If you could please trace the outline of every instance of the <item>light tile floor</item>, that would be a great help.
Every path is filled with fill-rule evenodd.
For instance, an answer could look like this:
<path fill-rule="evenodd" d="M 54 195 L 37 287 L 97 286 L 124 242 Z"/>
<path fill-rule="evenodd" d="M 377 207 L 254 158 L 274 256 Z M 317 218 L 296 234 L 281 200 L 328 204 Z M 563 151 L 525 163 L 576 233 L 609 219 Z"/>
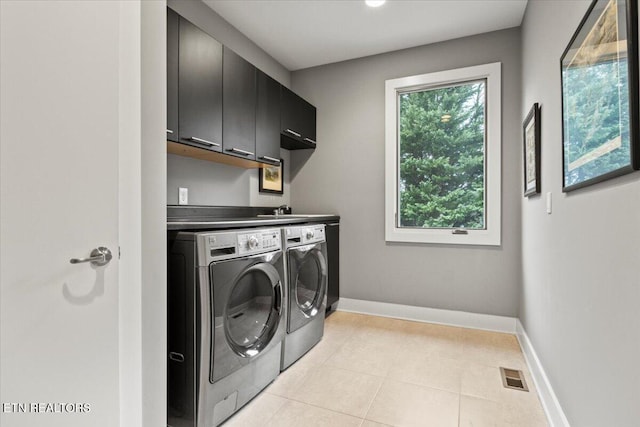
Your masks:
<path fill-rule="evenodd" d="M 340 312 L 334 312 L 326 320 L 323 340 L 281 375 L 257 397 L 225 423 L 224 427 L 243 427 L 262 426 L 285 427 L 346 426 L 363 427 L 398 426 L 462 426 L 466 427 L 501 426 L 535 427 L 548 425 L 533 383 L 517 341 L 514 335 Z M 530 392 L 502 388 L 499 366 L 523 370 Z"/>

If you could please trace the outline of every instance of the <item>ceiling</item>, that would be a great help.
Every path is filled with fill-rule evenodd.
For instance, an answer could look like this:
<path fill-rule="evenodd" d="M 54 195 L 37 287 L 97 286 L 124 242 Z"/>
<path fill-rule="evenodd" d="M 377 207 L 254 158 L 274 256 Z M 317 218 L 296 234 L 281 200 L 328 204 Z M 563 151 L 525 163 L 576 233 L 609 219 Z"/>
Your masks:
<path fill-rule="evenodd" d="M 370 8 L 361 0 L 203 0 L 212 9 L 287 68 L 292 71 L 304 68 L 382 53 L 481 33 L 520 26 L 528 0 L 389 0 L 379 8 Z"/>

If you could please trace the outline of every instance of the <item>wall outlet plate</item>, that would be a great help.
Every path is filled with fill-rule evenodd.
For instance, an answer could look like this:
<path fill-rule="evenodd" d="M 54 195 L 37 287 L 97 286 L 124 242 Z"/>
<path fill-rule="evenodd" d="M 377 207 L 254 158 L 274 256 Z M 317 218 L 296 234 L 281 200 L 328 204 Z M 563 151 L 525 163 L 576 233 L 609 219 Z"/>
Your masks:
<path fill-rule="evenodd" d="M 178 204 L 181 205 L 187 205 L 188 203 L 188 188 L 179 188 L 179 193 Z"/>

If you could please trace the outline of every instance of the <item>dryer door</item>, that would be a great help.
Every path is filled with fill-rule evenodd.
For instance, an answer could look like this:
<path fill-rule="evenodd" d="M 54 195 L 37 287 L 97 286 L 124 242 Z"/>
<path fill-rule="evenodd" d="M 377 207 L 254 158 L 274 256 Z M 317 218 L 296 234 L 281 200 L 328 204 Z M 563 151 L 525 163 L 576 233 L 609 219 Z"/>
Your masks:
<path fill-rule="evenodd" d="M 324 308 L 327 284 L 326 244 L 322 243 L 307 245 L 288 249 L 290 304 L 290 313 L 288 327 L 288 332 L 292 332 L 304 325 L 317 315 L 324 315 Z"/>
<path fill-rule="evenodd" d="M 271 263 L 242 259 L 212 265 L 213 282 L 214 331 L 214 345 L 211 370 L 211 381 L 214 382 L 228 375 L 248 363 L 251 358 L 257 355 L 268 346 L 278 329 L 283 312 L 283 291 L 279 273 Z M 225 275 L 230 280 L 221 280 Z"/>

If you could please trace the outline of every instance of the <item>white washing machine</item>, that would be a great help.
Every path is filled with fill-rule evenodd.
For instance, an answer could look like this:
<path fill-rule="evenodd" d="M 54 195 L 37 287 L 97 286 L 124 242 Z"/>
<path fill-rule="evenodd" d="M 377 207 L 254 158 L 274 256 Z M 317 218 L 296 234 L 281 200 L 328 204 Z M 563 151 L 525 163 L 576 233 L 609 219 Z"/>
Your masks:
<path fill-rule="evenodd" d="M 323 336 L 326 305 L 327 281 L 327 250 L 325 238 L 325 225 L 292 226 L 283 228 L 283 238 L 285 250 L 286 266 L 286 283 L 289 298 L 286 334 L 283 342 L 281 367 L 283 371 L 317 344 Z"/>
<path fill-rule="evenodd" d="M 174 427 L 216 427 L 237 411 L 278 376 L 281 364 L 281 345 L 286 329 L 287 298 L 284 283 L 284 258 L 282 248 L 281 230 L 277 228 L 211 232 L 181 232 L 169 242 L 168 301 L 168 425 Z"/>

